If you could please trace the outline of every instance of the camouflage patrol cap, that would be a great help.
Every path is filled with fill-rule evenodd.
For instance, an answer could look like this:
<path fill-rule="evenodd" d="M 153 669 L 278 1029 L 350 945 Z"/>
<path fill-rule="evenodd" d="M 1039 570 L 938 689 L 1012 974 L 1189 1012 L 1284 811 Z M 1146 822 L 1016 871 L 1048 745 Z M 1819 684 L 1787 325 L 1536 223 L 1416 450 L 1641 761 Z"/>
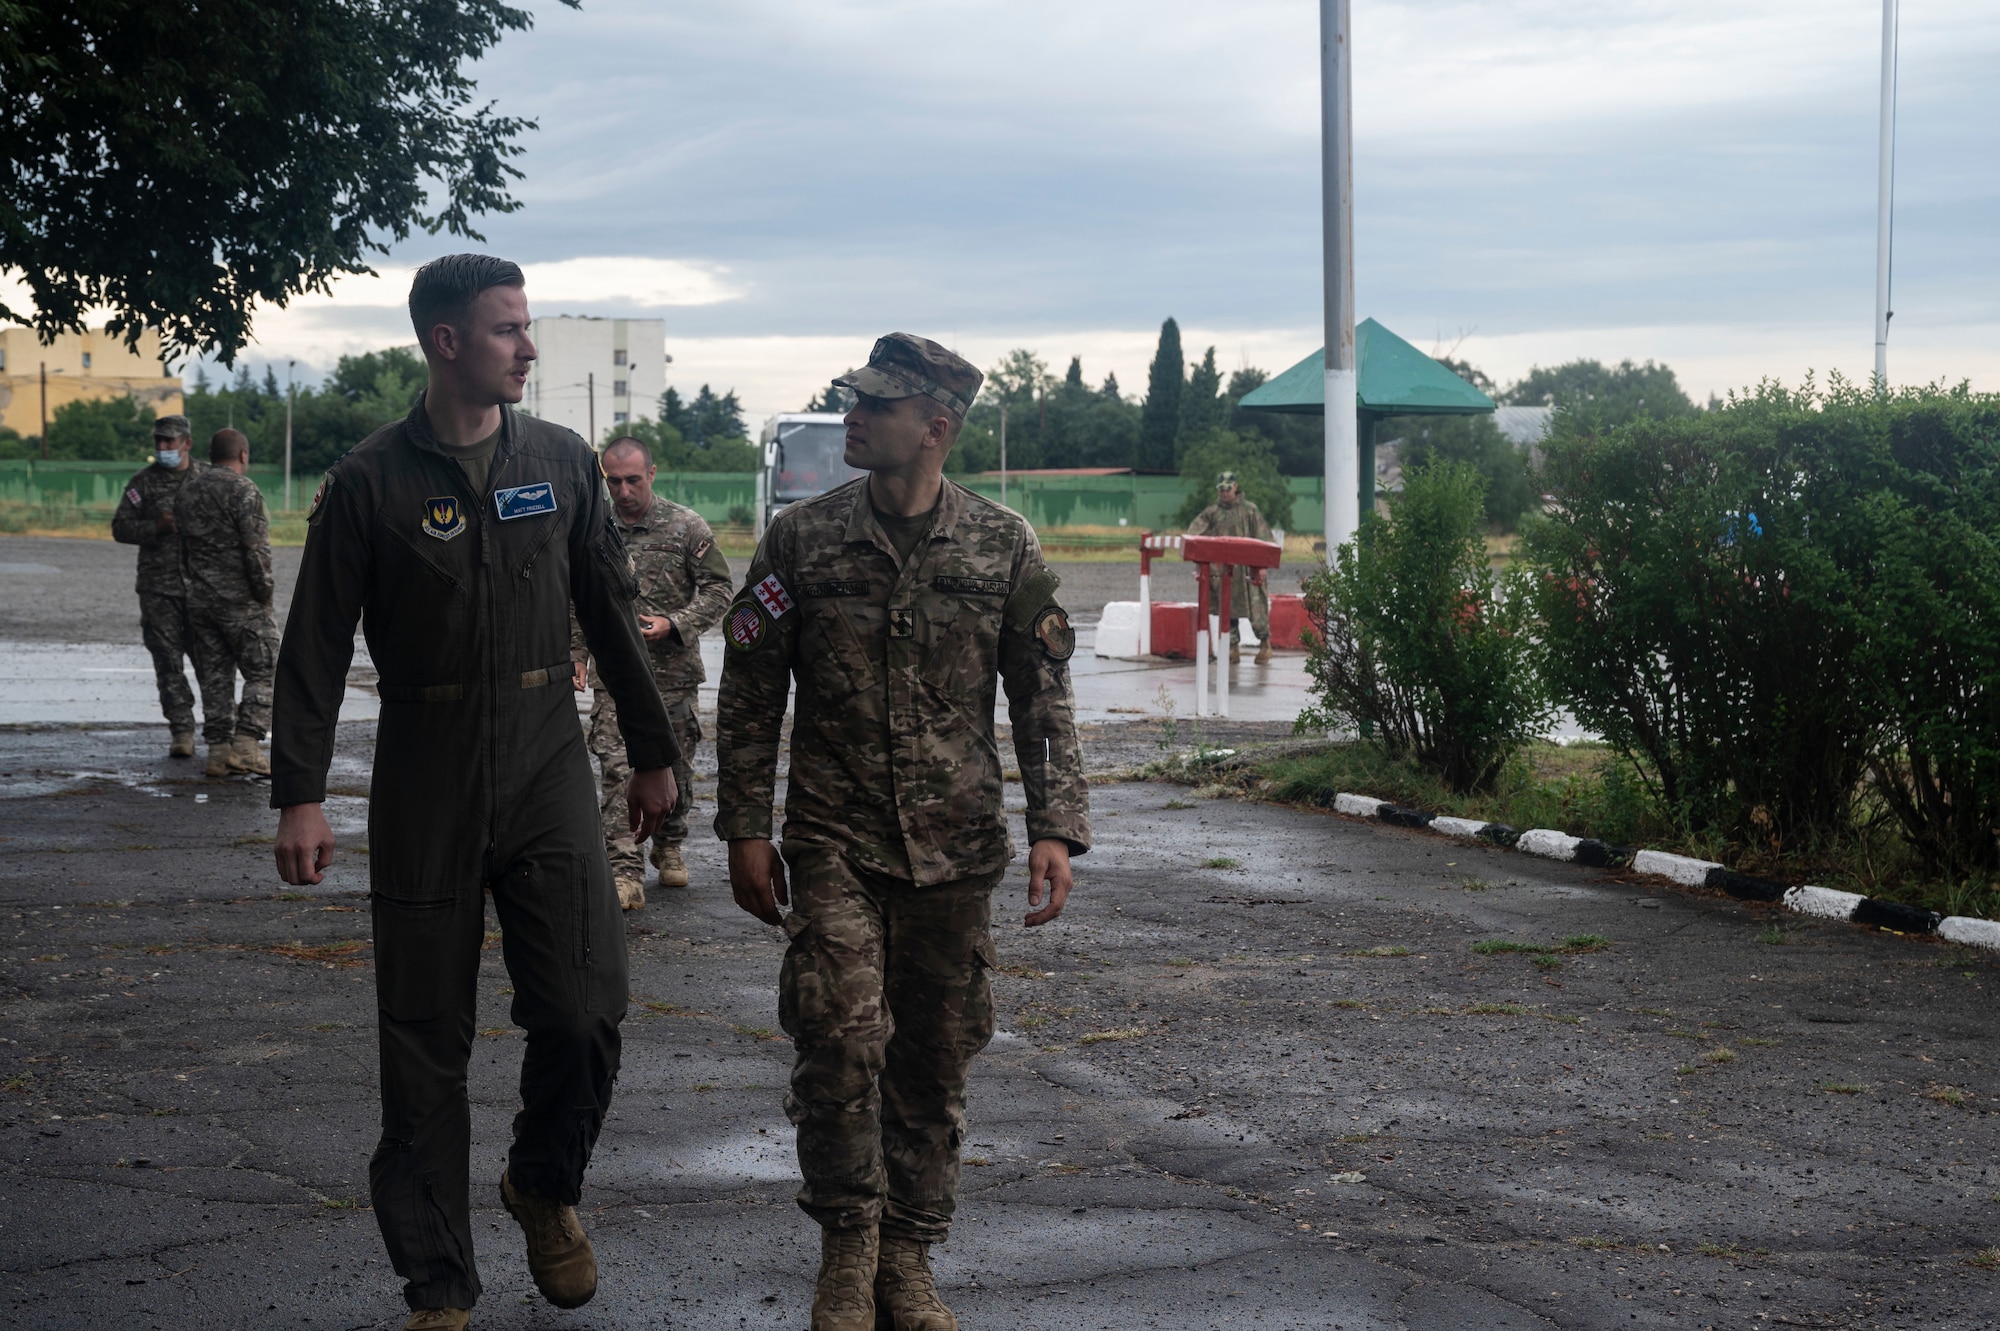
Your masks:
<path fill-rule="evenodd" d="M 1224 470 L 1217 475 L 1215 484 L 1217 489 L 1229 488 L 1238 486 L 1238 479 L 1234 470 Z"/>
<path fill-rule="evenodd" d="M 899 331 L 880 338 L 875 343 L 866 366 L 834 379 L 832 384 L 872 397 L 895 399 L 922 394 L 936 400 L 961 419 L 967 413 L 984 378 L 980 370 L 938 343 Z"/>
<path fill-rule="evenodd" d="M 156 417 L 152 429 L 155 436 L 170 436 L 180 438 L 191 438 L 191 426 L 186 416 L 174 414 Z"/>

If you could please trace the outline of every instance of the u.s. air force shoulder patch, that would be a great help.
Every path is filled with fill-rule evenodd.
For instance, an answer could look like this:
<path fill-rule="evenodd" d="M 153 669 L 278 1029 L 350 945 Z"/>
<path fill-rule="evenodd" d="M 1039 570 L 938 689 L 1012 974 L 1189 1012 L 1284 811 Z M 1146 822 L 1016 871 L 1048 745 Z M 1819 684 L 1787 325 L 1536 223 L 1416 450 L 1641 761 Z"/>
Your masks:
<path fill-rule="evenodd" d="M 1068 661 L 1075 651 L 1075 633 L 1064 610 L 1051 605 L 1036 618 L 1034 632 L 1046 656 L 1055 661 Z"/>
<path fill-rule="evenodd" d="M 769 622 L 758 606 L 749 602 L 739 602 L 730 611 L 725 622 L 725 637 L 731 647 L 742 652 L 751 652 L 762 646 L 768 634 Z"/>
<path fill-rule="evenodd" d="M 322 478 L 310 502 L 306 517 L 309 525 L 317 520 L 326 499 L 334 486 L 336 478 L 334 473 L 329 471 Z"/>

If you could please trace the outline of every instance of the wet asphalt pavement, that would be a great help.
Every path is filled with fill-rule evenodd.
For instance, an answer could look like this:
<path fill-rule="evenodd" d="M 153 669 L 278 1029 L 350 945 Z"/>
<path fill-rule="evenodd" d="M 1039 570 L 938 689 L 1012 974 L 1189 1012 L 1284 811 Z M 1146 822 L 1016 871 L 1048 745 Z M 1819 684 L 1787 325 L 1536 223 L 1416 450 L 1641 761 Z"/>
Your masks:
<path fill-rule="evenodd" d="M 1097 788 L 1099 841 L 1062 922 L 1026 932 L 1016 885 L 998 912 L 1002 1032 L 976 1070 L 961 1220 L 938 1268 L 968 1328 L 1983 1327 L 2000 1322 L 2000 1275 L 1970 1264 L 2000 1217 L 1991 1065 L 1993 966 L 1981 956 L 1408 832 L 1141 782 Z M 402 1314 L 365 1199 L 376 1082 L 362 831 L 370 727 L 345 728 L 331 809 L 344 849 L 326 885 L 298 894 L 274 881 L 261 783 L 212 781 L 165 757 L 162 729 L 0 731 L 0 1316 L 18 1327 L 394 1327 Z M 788 1200 L 796 1182 L 780 1101 L 790 1055 L 776 1028 L 774 982 L 783 939 L 729 904 L 716 843 L 690 842 L 694 884 L 630 917 L 634 998 L 618 1095 L 583 1208 L 605 1272 L 596 1302 L 565 1314 L 534 1299 L 516 1232 L 485 1183 L 476 1197 L 486 1327 L 804 1327 L 815 1254 L 810 1227 Z M 478 1179 L 498 1178 L 520 1049 L 496 948 L 481 980 L 485 1028 L 471 1070 Z M 1548 946 L 1584 933 L 1611 940 L 1598 951 L 1478 954 L 1484 939 Z"/>

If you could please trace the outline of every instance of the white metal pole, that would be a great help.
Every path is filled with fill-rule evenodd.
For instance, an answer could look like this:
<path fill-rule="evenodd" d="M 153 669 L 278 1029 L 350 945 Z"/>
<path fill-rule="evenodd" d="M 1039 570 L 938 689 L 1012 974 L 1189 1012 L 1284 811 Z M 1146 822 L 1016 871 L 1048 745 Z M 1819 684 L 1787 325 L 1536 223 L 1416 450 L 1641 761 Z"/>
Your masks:
<path fill-rule="evenodd" d="M 1340 545 L 1352 539 L 1359 527 L 1359 443 L 1354 325 L 1354 288 L 1352 234 L 1351 69 L 1349 0 L 1321 0 L 1323 257 L 1325 335 L 1325 516 L 1327 561 L 1331 564 Z"/>
<path fill-rule="evenodd" d="M 1890 300 L 1895 107 L 1899 0 L 1883 0 L 1879 146 L 1874 371 L 1876 392 L 1888 392 L 1887 341 L 1891 311 Z"/>
<path fill-rule="evenodd" d="M 288 360 L 287 408 L 285 436 L 284 485 L 284 510 L 289 513 L 293 510 L 293 410 L 295 395 L 293 376 L 296 360 Z"/>
<path fill-rule="evenodd" d="M 1151 616 L 1150 573 L 1142 572 L 1140 576 L 1140 590 L 1139 655 L 1150 656 L 1152 648 L 1151 639 Z"/>
<path fill-rule="evenodd" d="M 1200 626 L 1197 632 L 1195 658 L 1195 716 L 1200 717 L 1207 716 L 1207 678 L 1210 638 L 1206 626 Z"/>
<path fill-rule="evenodd" d="M 1218 658 L 1216 677 L 1216 714 L 1225 719 L 1229 714 L 1228 701 L 1229 697 L 1230 673 L 1229 657 L 1225 652 L 1225 645 L 1232 646 L 1234 641 L 1229 635 L 1230 625 L 1222 625 L 1216 639 Z M 1230 570 L 1225 565 L 1224 570 L 1226 576 Z"/>

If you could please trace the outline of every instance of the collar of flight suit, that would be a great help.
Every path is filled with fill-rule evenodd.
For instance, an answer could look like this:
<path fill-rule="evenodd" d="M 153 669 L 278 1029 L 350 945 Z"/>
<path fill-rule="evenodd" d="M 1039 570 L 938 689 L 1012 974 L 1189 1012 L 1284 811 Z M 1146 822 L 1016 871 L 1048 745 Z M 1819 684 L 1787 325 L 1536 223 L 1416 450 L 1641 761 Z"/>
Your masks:
<path fill-rule="evenodd" d="M 856 495 L 848 517 L 845 540 L 851 543 L 875 544 L 895 558 L 894 547 L 876 519 L 870 489 L 871 478 L 864 476 L 856 488 Z M 932 523 L 929 533 L 929 540 L 955 539 L 955 528 L 963 513 L 962 492 L 947 478 L 941 478 L 941 492 L 932 516 Z"/>
<path fill-rule="evenodd" d="M 414 446 L 452 462 L 458 460 L 436 437 L 426 410 L 427 388 L 420 391 L 404 422 L 406 439 Z M 498 404 L 501 415 L 499 437 L 490 463 L 489 477 L 511 453 L 510 446 L 515 439 L 516 427 L 513 412 L 508 404 Z"/>

